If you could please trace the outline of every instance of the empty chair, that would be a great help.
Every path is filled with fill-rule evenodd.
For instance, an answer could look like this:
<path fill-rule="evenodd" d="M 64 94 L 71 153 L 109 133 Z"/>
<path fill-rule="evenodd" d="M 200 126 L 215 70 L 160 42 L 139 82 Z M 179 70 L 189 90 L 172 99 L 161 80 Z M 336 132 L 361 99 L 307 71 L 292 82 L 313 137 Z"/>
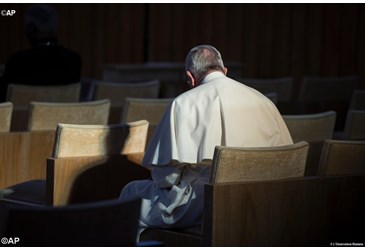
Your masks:
<path fill-rule="evenodd" d="M 0 132 L 9 132 L 10 130 L 11 120 L 13 108 L 13 104 L 10 102 L 3 102 L 5 103 L 0 103 Z"/>
<path fill-rule="evenodd" d="M 15 240 L 16 237 L 19 241 L 13 246 L 52 247 L 78 247 L 135 246 L 138 227 L 138 221 L 140 210 L 140 200 L 135 200 L 126 202 L 122 202 L 118 200 L 109 200 L 100 202 L 77 205 L 72 205 L 61 207 L 22 207 L 18 206 L 6 207 L 1 208 L 1 215 L 4 219 L 0 225 L 0 237 Z"/>
<path fill-rule="evenodd" d="M 350 108 L 352 110 L 365 110 L 365 90 L 355 90 L 352 95 L 351 97 Z"/>
<path fill-rule="evenodd" d="M 349 140 L 365 140 L 365 110 L 349 110 L 347 114 L 347 115 L 344 132 L 344 139 Z"/>
<path fill-rule="evenodd" d="M 307 165 L 306 170 L 306 175 L 316 175 L 318 170 L 318 165 L 322 147 L 324 139 L 332 139 L 333 134 L 336 120 L 336 112 L 332 111 L 325 112 L 313 114 L 299 115 L 283 115 L 283 118 L 288 128 L 294 142 L 307 141 L 310 145 L 308 153 Z"/>
<path fill-rule="evenodd" d="M 324 143 L 320 160 L 319 175 L 344 175 L 361 174 L 365 174 L 365 141 L 359 141 L 337 140 L 326 140 Z"/>
<path fill-rule="evenodd" d="M 210 178 L 210 184 L 243 181 L 262 180 L 283 179 L 287 178 L 300 177 L 304 176 L 307 155 L 309 144 L 303 141 L 290 145 L 270 147 L 236 147 L 216 146 L 214 154 Z"/>
<path fill-rule="evenodd" d="M 111 107 L 109 123 L 118 123 L 120 122 L 124 104 L 127 97 L 144 98 L 158 98 L 160 89 L 160 82 L 156 80 L 151 81 L 131 83 L 115 83 L 96 81 L 94 84 L 93 100 L 105 99 L 106 98 L 111 101 Z"/>
<path fill-rule="evenodd" d="M 304 77 L 302 83 L 299 94 L 299 101 L 314 102 L 337 101 L 350 101 L 353 92 L 357 85 L 359 80 L 357 76 L 345 76 L 341 77 Z"/>
<path fill-rule="evenodd" d="M 166 109 L 170 104 L 174 100 L 169 98 L 164 99 L 144 98 L 133 98 L 127 97 L 125 101 L 122 117 L 121 123 L 125 123 L 140 120 L 147 120 L 149 123 L 148 136 L 147 140 L 147 144 L 152 136 L 164 113 Z"/>
<path fill-rule="evenodd" d="M 34 85 L 10 84 L 9 83 L 7 93 L 7 100 L 13 103 L 14 106 L 11 124 L 11 131 L 23 131 L 27 130 L 28 118 L 28 107 L 31 101 L 44 102 L 78 102 L 80 97 L 81 83 L 73 83 L 75 84 L 55 85 L 50 86 Z"/>
<path fill-rule="evenodd" d="M 127 180 L 129 181 L 141 172 L 138 168 L 133 172 L 126 174 L 125 169 L 128 169 L 129 162 L 123 159 L 115 158 L 110 166 L 102 167 L 96 167 L 104 162 L 108 156 L 135 155 L 142 157 L 145 149 L 148 127 L 148 122 L 144 120 L 126 124 L 106 125 L 94 125 L 58 124 L 57 127 L 51 159 L 47 161 L 47 181 L 43 180 L 33 180 L 17 184 L 8 188 L 8 194 L 3 197 L 8 201 L 18 201 L 43 205 L 47 202 L 53 205 L 64 205 L 70 203 L 74 203 L 97 200 L 101 200 L 105 198 L 114 198 L 118 197 L 120 191 Z M 71 197 L 73 190 L 79 191 L 78 189 L 84 190 L 83 197 Z M 59 167 L 55 161 L 57 159 L 65 159 L 66 163 L 65 166 Z M 74 182 L 83 183 L 81 175 L 87 176 L 84 188 L 79 188 L 81 184 L 76 184 Z M 76 156 L 81 158 L 76 158 L 75 162 L 71 163 Z M 149 178 L 146 174 L 142 177 Z M 143 168 L 144 171 L 149 172 L 149 171 Z M 115 192 L 117 186 L 117 195 Z M 114 191 L 110 194 L 110 190 Z"/>
<path fill-rule="evenodd" d="M 59 205 L 89 201 L 108 198 L 116 198 L 125 184 L 138 178 L 143 179 L 149 177 L 149 171 L 135 164 L 141 161 L 145 150 L 148 128 L 148 123 L 145 119 L 125 124 L 107 125 L 83 125 L 59 124 L 56 131 L 56 138 L 52 158 L 47 165 L 50 174 L 47 177 L 47 192 L 49 195 L 47 198 L 48 203 Z M 110 157 L 114 158 L 110 164 L 99 166 Z M 132 161 L 126 159 L 130 156 L 134 156 Z M 90 188 L 90 182 L 94 185 Z M 71 161 L 73 157 L 76 161 Z"/>
<path fill-rule="evenodd" d="M 334 131 L 335 122 L 336 118 L 336 112 L 332 111 L 323 112 L 314 114 L 292 115 L 284 115 L 282 116 L 288 128 L 294 142 L 297 142 L 303 140 L 310 142 L 313 141 L 321 141 L 325 139 L 331 139 Z"/>
<path fill-rule="evenodd" d="M 19 109 L 17 108 L 27 109 L 29 104 L 31 101 L 46 102 L 78 102 L 80 97 L 81 83 L 76 83 L 72 84 L 60 85 L 46 86 L 42 86 L 14 84 L 9 84 L 8 89 L 7 96 L 7 100 L 13 103 L 15 109 Z"/>
<path fill-rule="evenodd" d="M 91 124 L 106 125 L 108 122 L 110 106 L 110 101 L 106 99 L 103 100 L 86 102 L 66 103 L 37 102 L 30 102 L 29 114 L 28 131 L 43 130 L 56 130 L 57 123 L 85 124 L 93 125 Z"/>
<path fill-rule="evenodd" d="M 259 79 L 241 78 L 237 78 L 238 81 L 259 91 L 264 94 L 268 93 L 273 92 L 277 93 L 278 102 L 286 102 L 290 101 L 292 94 L 293 78 L 289 77 L 285 77 L 281 78 Z"/>

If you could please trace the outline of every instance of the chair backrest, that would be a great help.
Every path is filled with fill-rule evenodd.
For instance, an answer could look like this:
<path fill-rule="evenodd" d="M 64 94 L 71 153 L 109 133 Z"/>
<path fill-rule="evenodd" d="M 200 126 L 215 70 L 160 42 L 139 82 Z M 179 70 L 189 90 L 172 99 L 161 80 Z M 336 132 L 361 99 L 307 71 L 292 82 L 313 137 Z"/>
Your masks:
<path fill-rule="evenodd" d="M 292 178 L 304 176 L 307 155 L 309 144 L 304 141 L 289 145 L 272 147 L 236 147 L 216 146 L 214 154 L 210 178 L 210 184 L 229 182 L 238 182 L 247 181 L 266 180 Z"/>
<path fill-rule="evenodd" d="M 103 100 L 86 102 L 64 103 L 40 102 L 31 102 L 30 105 L 29 112 L 28 129 L 29 131 L 42 130 L 56 130 L 57 124 L 59 123 L 78 124 L 101 125 L 106 125 L 108 122 L 110 107 L 110 101 L 106 99 Z"/>
<path fill-rule="evenodd" d="M 308 153 L 305 176 L 311 176 L 316 175 L 318 171 L 318 166 L 321 153 L 322 146 L 325 139 L 332 139 L 333 134 L 335 126 L 336 118 L 336 112 L 332 111 L 328 111 L 322 113 L 299 115 L 283 115 L 283 118 L 288 128 L 294 142 L 307 141 L 310 145 Z"/>
<path fill-rule="evenodd" d="M 296 142 L 304 140 L 309 142 L 316 141 L 322 141 L 325 139 L 331 139 L 333 135 L 335 125 L 336 117 L 336 111 L 328 111 L 314 114 L 292 115 L 284 115 L 282 116 L 288 128 L 294 142 Z"/>
<path fill-rule="evenodd" d="M 265 93 L 265 96 L 268 98 L 276 105 L 278 104 L 278 94 L 275 92 L 267 92 L 269 93 Z"/>
<path fill-rule="evenodd" d="M 279 102 L 285 102 L 290 101 L 292 94 L 293 82 L 293 78 L 289 77 L 283 77 L 281 78 L 260 79 L 248 78 L 237 78 L 238 81 L 259 91 L 264 94 L 268 93 L 273 92 L 277 93 Z"/>
<path fill-rule="evenodd" d="M 358 76 L 344 76 L 342 77 L 304 77 L 302 83 L 299 94 L 299 100 L 302 101 L 314 102 L 333 101 L 350 101 L 353 91 L 356 87 L 359 81 Z"/>
<path fill-rule="evenodd" d="M 10 102 L 3 102 L 5 103 L 0 103 L 0 132 L 9 132 L 10 130 L 12 113 L 13 109 L 13 104 Z"/>
<path fill-rule="evenodd" d="M 365 110 L 349 110 L 347 114 L 345 126 L 344 131 L 344 138 L 347 140 L 365 140 Z"/>
<path fill-rule="evenodd" d="M 112 107 L 118 106 L 123 108 L 126 97 L 147 98 L 158 98 L 160 86 L 160 82 L 157 80 L 152 80 L 152 81 L 129 83 L 117 83 L 98 81 L 94 82 L 94 87 L 93 100 L 105 99 L 106 98 L 111 100 Z"/>
<path fill-rule="evenodd" d="M 336 175 L 359 174 L 365 174 L 365 141 L 358 141 L 336 140 L 326 140 L 324 143 L 320 160 L 319 175 Z"/>
<path fill-rule="evenodd" d="M 166 109 L 174 99 L 170 98 L 159 99 L 151 98 L 133 98 L 127 97 L 125 103 L 122 116 L 121 123 L 125 123 L 140 120 L 146 120 L 149 122 L 149 126 L 148 137 L 147 141 L 149 141 L 152 136 L 164 113 Z"/>
<path fill-rule="evenodd" d="M 352 110 L 365 110 L 365 90 L 355 90 L 352 95 L 351 97 L 350 108 Z"/>
<path fill-rule="evenodd" d="M 97 100 L 107 98 L 111 100 L 111 108 L 109 122 L 111 124 L 118 123 L 120 122 L 123 109 L 125 102 L 126 97 L 145 98 L 158 98 L 160 89 L 160 81 L 156 80 L 151 81 L 130 83 L 113 83 L 109 82 L 97 81 L 93 83 L 94 88 L 93 93 L 93 100 Z"/>
<path fill-rule="evenodd" d="M 135 200 L 124 202 L 117 200 L 109 200 L 107 201 L 59 207 L 14 207 L 2 208 L 2 213 L 6 220 L 1 222 L 2 231 L 2 239 L 5 238 L 15 240 L 15 236 L 19 241 L 13 246 L 21 246 L 72 247 L 97 247 L 108 246 L 135 246 L 137 237 L 138 226 L 138 222 L 140 211 L 140 200 Z"/>
<path fill-rule="evenodd" d="M 85 156 L 92 156 L 115 155 L 122 154 L 124 155 L 144 152 L 145 148 L 148 129 L 148 122 L 144 120 L 124 124 L 106 125 L 85 125 L 63 124 L 58 124 L 57 126 L 55 143 L 52 157 L 57 158 L 62 157 Z"/>
<path fill-rule="evenodd" d="M 35 85 L 9 84 L 7 94 L 7 100 L 13 103 L 15 108 L 28 108 L 28 106 L 31 101 L 46 102 L 78 102 L 80 97 L 81 87 L 81 83 L 73 83 L 75 84 L 57 85 L 47 86 Z"/>

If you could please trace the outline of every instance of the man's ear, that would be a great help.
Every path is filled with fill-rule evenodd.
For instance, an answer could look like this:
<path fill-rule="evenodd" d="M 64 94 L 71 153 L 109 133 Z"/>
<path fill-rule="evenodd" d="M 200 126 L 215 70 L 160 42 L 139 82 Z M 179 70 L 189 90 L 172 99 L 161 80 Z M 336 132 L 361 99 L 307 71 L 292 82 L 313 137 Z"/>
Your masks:
<path fill-rule="evenodd" d="M 196 82 L 194 77 L 190 71 L 186 71 L 186 73 L 189 79 L 189 81 L 191 85 L 191 87 L 195 87 L 196 86 Z"/>
<path fill-rule="evenodd" d="M 223 69 L 225 75 L 227 75 L 228 70 L 225 66 Z"/>

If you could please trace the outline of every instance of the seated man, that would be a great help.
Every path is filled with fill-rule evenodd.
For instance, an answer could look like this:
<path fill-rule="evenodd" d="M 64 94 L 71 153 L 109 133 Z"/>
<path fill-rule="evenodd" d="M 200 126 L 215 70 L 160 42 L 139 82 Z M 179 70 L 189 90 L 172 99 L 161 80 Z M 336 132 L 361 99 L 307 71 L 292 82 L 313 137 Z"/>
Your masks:
<path fill-rule="evenodd" d="M 55 9 L 49 5 L 37 4 L 31 6 L 27 11 L 25 16 L 26 34 L 32 48 L 19 51 L 10 56 L 6 64 L 3 75 L 0 79 L 0 96 L 2 102 L 6 100 L 7 89 L 9 84 L 13 83 L 17 84 L 36 85 L 55 85 L 68 84 L 80 82 L 81 68 L 81 58 L 78 53 L 62 46 L 57 39 L 57 32 L 59 21 L 57 13 Z"/>
<path fill-rule="evenodd" d="M 122 190 L 120 198 L 124 200 L 137 197 L 142 199 L 142 207 L 140 221 L 140 227 L 181 228 L 201 225 L 203 208 L 204 184 L 209 181 L 210 165 L 214 152 L 215 146 L 258 147 L 287 145 L 293 143 L 287 127 L 275 105 L 261 93 L 226 76 L 227 70 L 224 66 L 220 53 L 214 47 L 207 45 L 201 45 L 192 49 L 186 57 L 185 67 L 192 89 L 182 94 L 176 98 L 166 111 L 147 149 L 142 165 L 151 169 L 152 180 L 143 180 L 131 182 Z"/>

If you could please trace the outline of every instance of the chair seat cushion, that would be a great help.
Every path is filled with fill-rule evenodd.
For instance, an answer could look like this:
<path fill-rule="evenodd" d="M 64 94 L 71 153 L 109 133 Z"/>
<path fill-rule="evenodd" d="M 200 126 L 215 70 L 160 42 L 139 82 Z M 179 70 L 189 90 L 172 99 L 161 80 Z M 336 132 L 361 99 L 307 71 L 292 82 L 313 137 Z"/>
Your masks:
<path fill-rule="evenodd" d="M 9 200 L 13 200 L 18 201 L 30 203 L 42 205 L 45 205 L 46 180 L 31 180 L 14 185 L 0 191 L 0 196 Z"/>

